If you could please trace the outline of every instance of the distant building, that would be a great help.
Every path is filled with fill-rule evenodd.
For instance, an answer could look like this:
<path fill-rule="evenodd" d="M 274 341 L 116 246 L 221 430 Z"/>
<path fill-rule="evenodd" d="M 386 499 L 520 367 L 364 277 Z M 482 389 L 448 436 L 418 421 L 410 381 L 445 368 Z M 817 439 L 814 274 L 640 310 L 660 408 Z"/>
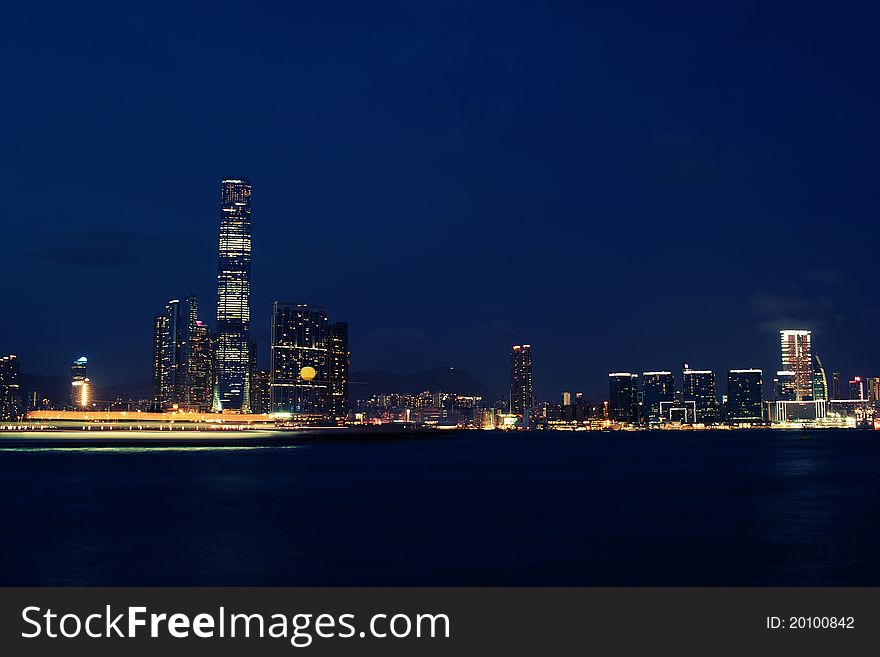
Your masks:
<path fill-rule="evenodd" d="M 85 409 L 90 405 L 91 399 L 90 380 L 87 375 L 87 368 L 88 362 L 87 358 L 83 356 L 74 361 L 71 367 L 71 390 L 70 405 L 75 410 Z"/>
<path fill-rule="evenodd" d="M 338 424 L 343 424 L 348 414 L 349 398 L 349 381 L 350 359 L 348 327 L 348 322 L 335 322 L 330 326 L 329 346 L 330 414 L 331 418 Z"/>
<path fill-rule="evenodd" d="M 20 373 L 20 363 L 15 355 L 0 356 L 0 421 L 17 421 L 21 416 Z"/>
<path fill-rule="evenodd" d="M 612 421 L 626 424 L 635 425 L 639 424 L 638 387 L 638 374 L 624 372 L 609 373 L 609 414 Z"/>
<path fill-rule="evenodd" d="M 841 372 L 834 372 L 832 375 L 832 393 L 831 391 L 832 398 L 837 400 L 842 399 L 841 394 Z"/>
<path fill-rule="evenodd" d="M 673 372 L 665 371 L 655 371 L 651 372 L 644 372 L 642 376 L 643 398 L 643 416 L 648 424 L 657 424 L 663 419 L 661 408 L 661 402 L 671 402 L 675 400 L 675 382 Z"/>
<path fill-rule="evenodd" d="M 792 372 L 794 376 L 795 401 L 813 400 L 813 363 L 811 341 L 811 332 L 807 330 L 782 330 L 780 333 L 782 370 Z"/>
<path fill-rule="evenodd" d="M 776 376 L 773 380 L 774 401 L 797 401 L 796 397 L 797 395 L 795 379 L 795 372 L 782 370 L 776 372 Z"/>
<path fill-rule="evenodd" d="M 348 324 L 344 322 L 330 324 L 325 310 L 314 306 L 275 302 L 273 309 L 270 386 L 270 408 L 273 413 L 289 414 L 293 417 L 305 421 L 338 424 L 344 421 L 348 408 L 349 361 Z"/>
<path fill-rule="evenodd" d="M 855 376 L 849 383 L 849 389 L 850 391 L 849 400 L 866 400 L 864 382 L 861 376 Z"/>
<path fill-rule="evenodd" d="M 251 399 L 252 413 L 257 414 L 262 414 L 271 413 L 270 376 L 270 370 L 252 370 L 251 381 Z"/>
<path fill-rule="evenodd" d="M 812 379 L 812 399 L 829 401 L 829 391 L 828 382 L 825 370 L 821 360 L 818 354 L 813 354 Z"/>
<path fill-rule="evenodd" d="M 880 377 L 869 377 L 866 380 L 867 397 L 870 403 L 876 405 L 880 402 Z"/>
<path fill-rule="evenodd" d="M 763 390 L 762 369 L 736 369 L 728 371 L 727 392 L 727 422 L 733 424 L 756 424 L 763 422 Z"/>
<path fill-rule="evenodd" d="M 249 305 L 251 266 L 251 183 L 245 179 L 224 179 L 221 185 L 221 212 L 219 254 L 217 319 L 218 333 L 216 347 L 216 379 L 215 410 L 221 410 L 248 413 L 250 406 L 250 342 L 249 337 L 250 309 Z"/>
<path fill-rule="evenodd" d="M 153 368 L 152 379 L 153 385 L 152 406 L 155 411 L 165 410 L 178 403 L 180 395 L 181 327 L 181 304 L 177 298 L 167 302 L 164 312 L 153 317 Z"/>
<path fill-rule="evenodd" d="M 683 372 L 683 379 L 682 394 L 684 402 L 694 402 L 695 410 L 695 422 L 705 424 L 717 423 L 720 419 L 720 415 L 716 387 L 715 374 L 710 370 L 694 370 L 686 367 Z"/>
<path fill-rule="evenodd" d="M 513 345 L 510 356 L 510 414 L 517 416 L 521 419 L 524 426 L 529 426 L 531 412 L 535 404 L 533 393 L 532 368 L 532 358 L 531 345 Z"/>

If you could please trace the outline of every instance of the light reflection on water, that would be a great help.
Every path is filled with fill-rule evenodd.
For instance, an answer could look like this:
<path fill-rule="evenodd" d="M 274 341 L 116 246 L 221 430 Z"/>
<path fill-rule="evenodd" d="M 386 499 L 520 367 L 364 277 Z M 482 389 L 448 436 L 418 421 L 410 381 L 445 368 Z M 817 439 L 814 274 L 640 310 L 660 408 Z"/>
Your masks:
<path fill-rule="evenodd" d="M 252 451 L 268 449 L 295 449 L 303 446 L 293 445 L 236 446 L 91 446 L 87 447 L 77 446 L 67 446 L 62 444 L 57 446 L 45 447 L 0 447 L 0 452 L 41 453 L 53 453 L 60 450 L 66 452 L 139 453 L 166 452 L 193 452 Z"/>

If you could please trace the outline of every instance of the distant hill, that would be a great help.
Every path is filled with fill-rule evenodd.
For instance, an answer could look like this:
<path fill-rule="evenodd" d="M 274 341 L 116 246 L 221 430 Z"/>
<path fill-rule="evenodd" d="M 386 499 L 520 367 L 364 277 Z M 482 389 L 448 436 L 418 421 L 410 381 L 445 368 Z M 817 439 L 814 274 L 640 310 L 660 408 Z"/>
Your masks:
<path fill-rule="evenodd" d="M 70 378 L 62 375 L 45 375 L 21 373 L 19 379 L 22 396 L 25 398 L 29 397 L 31 392 L 35 390 L 39 391 L 41 398 L 47 398 L 55 404 L 64 404 L 69 400 L 70 394 Z"/>
<path fill-rule="evenodd" d="M 96 398 L 105 401 L 111 401 L 120 398 L 124 400 L 147 400 L 152 398 L 152 381 L 148 379 L 126 384 L 119 384 L 103 387 L 96 390 Z"/>
<path fill-rule="evenodd" d="M 485 401 L 492 403 L 498 399 L 498 395 L 482 382 L 463 370 L 454 368 L 444 367 L 405 375 L 388 372 L 383 370 L 364 372 L 353 372 L 350 376 L 350 396 L 351 400 L 368 399 L 374 395 L 386 393 L 417 393 L 425 391 L 439 391 L 471 396 L 481 396 Z"/>

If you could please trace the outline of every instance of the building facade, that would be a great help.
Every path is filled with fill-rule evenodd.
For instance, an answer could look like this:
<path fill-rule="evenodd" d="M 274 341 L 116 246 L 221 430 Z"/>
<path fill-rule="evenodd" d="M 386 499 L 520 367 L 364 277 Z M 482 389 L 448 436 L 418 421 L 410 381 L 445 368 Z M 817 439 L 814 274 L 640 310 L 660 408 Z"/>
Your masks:
<path fill-rule="evenodd" d="M 346 420 L 349 404 L 349 378 L 350 360 L 348 322 L 335 322 L 330 326 L 329 347 L 330 408 L 330 415 L 335 424 L 342 424 Z"/>
<path fill-rule="evenodd" d="M 812 399 L 829 401 L 829 387 L 825 369 L 821 359 L 818 354 L 813 354 L 812 379 Z"/>
<path fill-rule="evenodd" d="M 74 361 L 71 367 L 71 385 L 70 406 L 75 410 L 79 410 L 87 408 L 91 402 L 91 384 L 87 374 L 88 359 L 83 356 Z"/>
<path fill-rule="evenodd" d="M 643 398 L 643 414 L 645 421 L 649 424 L 658 424 L 663 418 L 661 407 L 661 402 L 671 402 L 675 400 L 675 381 L 673 373 L 668 371 L 656 371 L 652 372 L 644 372 L 642 376 Z"/>
<path fill-rule="evenodd" d="M 683 372 L 682 384 L 682 392 L 683 402 L 694 402 L 694 419 L 696 423 L 708 424 L 717 423 L 720 419 L 719 405 L 717 395 L 715 374 L 710 370 L 700 370 L 685 368 Z"/>
<path fill-rule="evenodd" d="M 728 371 L 727 390 L 727 422 L 731 424 L 758 424 L 763 422 L 763 374 L 761 369 L 737 369 Z"/>
<path fill-rule="evenodd" d="M 20 387 L 20 363 L 15 355 L 0 356 L 0 421 L 15 421 L 21 418 L 22 407 Z"/>
<path fill-rule="evenodd" d="M 514 345 L 511 350 L 510 357 L 510 413 L 522 419 L 523 426 L 529 426 L 531 412 L 535 404 L 533 392 L 532 365 L 532 354 L 530 344 Z"/>
<path fill-rule="evenodd" d="M 216 392 L 214 398 L 215 410 L 239 412 L 248 412 L 250 407 L 250 349 L 249 330 L 250 322 L 251 234 L 251 183 L 245 179 L 225 179 L 221 185 L 221 214 L 219 248 L 216 363 Z"/>
<path fill-rule="evenodd" d="M 609 373 L 609 415 L 611 420 L 615 422 L 632 425 L 639 425 L 638 374 L 623 372 Z"/>
<path fill-rule="evenodd" d="M 782 371 L 793 372 L 794 378 L 795 401 L 801 401 L 813 400 L 813 364 L 811 338 L 811 332 L 807 330 L 782 330 L 780 332 Z"/>

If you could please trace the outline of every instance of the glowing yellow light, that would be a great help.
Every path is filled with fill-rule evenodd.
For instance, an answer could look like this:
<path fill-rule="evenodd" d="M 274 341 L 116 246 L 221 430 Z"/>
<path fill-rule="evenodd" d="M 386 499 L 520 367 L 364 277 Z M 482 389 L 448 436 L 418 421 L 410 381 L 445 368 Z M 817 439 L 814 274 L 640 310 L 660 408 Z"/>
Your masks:
<path fill-rule="evenodd" d="M 300 374 L 301 378 L 306 381 L 311 381 L 316 377 L 317 373 L 314 367 L 306 366 L 301 369 Z"/>

